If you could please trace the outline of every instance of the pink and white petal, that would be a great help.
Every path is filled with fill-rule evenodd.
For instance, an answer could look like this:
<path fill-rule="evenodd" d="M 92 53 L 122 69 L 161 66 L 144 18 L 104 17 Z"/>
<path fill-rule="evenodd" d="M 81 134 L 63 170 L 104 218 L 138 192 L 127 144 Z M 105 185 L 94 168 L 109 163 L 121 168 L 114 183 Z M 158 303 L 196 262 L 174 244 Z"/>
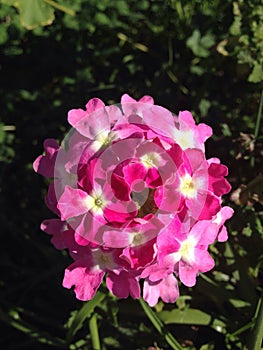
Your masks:
<path fill-rule="evenodd" d="M 232 187 L 231 186 L 227 180 L 223 178 L 222 178 L 217 181 L 214 181 L 212 185 L 212 192 L 217 196 L 221 196 L 225 194 L 229 193 Z"/>
<path fill-rule="evenodd" d="M 185 150 L 183 154 L 184 160 L 186 162 L 188 162 L 191 168 L 191 173 L 194 173 L 201 168 L 202 170 L 207 168 L 208 167 L 206 163 L 204 152 L 199 149 L 198 149 L 192 148 L 194 149 L 189 149 Z"/>
<path fill-rule="evenodd" d="M 68 241 L 67 236 L 73 236 L 73 232 L 68 229 L 67 223 L 62 221 L 59 219 L 49 219 L 43 221 L 40 226 L 41 230 L 51 235 L 52 235 L 51 243 L 58 249 L 60 250 L 68 248 Z"/>
<path fill-rule="evenodd" d="M 57 191 L 57 184 L 59 184 L 59 181 L 55 180 L 49 184 L 48 192 L 45 198 L 45 203 L 48 208 L 55 213 L 60 216 L 60 213 L 57 207 L 58 202 Z"/>
<path fill-rule="evenodd" d="M 149 104 L 153 105 L 154 104 L 154 100 L 151 96 L 147 95 L 143 96 L 142 98 L 140 98 L 138 102 L 141 103 Z"/>
<path fill-rule="evenodd" d="M 231 207 L 227 206 L 224 206 L 217 214 L 215 218 L 214 217 L 212 222 L 218 225 L 218 226 L 222 226 L 225 222 L 227 220 L 231 218 L 234 212 L 234 211 Z"/>
<path fill-rule="evenodd" d="M 180 192 L 177 190 L 177 186 L 173 185 L 177 183 L 177 181 L 172 184 L 166 185 L 162 186 L 156 189 L 154 195 L 154 199 L 155 203 L 160 210 L 171 213 L 175 213 L 178 212 L 180 205 L 182 196 Z"/>
<path fill-rule="evenodd" d="M 91 197 L 87 195 L 87 193 L 79 189 L 74 189 L 68 186 L 66 186 L 64 191 L 58 202 L 58 208 L 61 214 L 62 221 L 63 220 L 67 220 L 74 217 L 87 213 L 90 208 L 91 210 L 89 203 L 90 205 L 89 200 Z"/>
<path fill-rule="evenodd" d="M 112 190 L 117 199 L 124 201 L 128 201 L 132 198 L 130 198 L 130 194 L 131 190 L 129 185 L 123 177 L 113 172 L 111 178 L 111 184 Z"/>
<path fill-rule="evenodd" d="M 132 269 L 136 269 L 144 267 L 149 264 L 154 260 L 155 256 L 154 244 L 155 240 L 152 240 L 140 246 L 130 246 L 125 248 L 120 256 L 123 259 L 129 263 Z"/>
<path fill-rule="evenodd" d="M 89 100 L 85 107 L 86 107 L 86 110 L 88 114 L 90 114 L 94 112 L 94 111 L 105 107 L 105 105 L 103 101 L 98 98 L 93 98 Z"/>
<path fill-rule="evenodd" d="M 174 303 L 177 299 L 179 296 L 179 291 L 178 284 L 177 280 L 173 274 L 170 274 L 161 281 L 159 285 L 160 294 L 160 298 L 166 303 Z"/>
<path fill-rule="evenodd" d="M 143 110 L 143 120 L 146 125 L 159 135 L 168 137 L 172 137 L 175 126 L 174 124 L 175 122 L 174 118 L 171 112 L 164 108 L 163 107 L 154 105 L 153 107 L 149 106 L 149 108 Z"/>
<path fill-rule="evenodd" d="M 143 297 L 146 302 L 152 307 L 158 303 L 159 296 L 165 302 L 170 303 L 174 303 L 178 297 L 179 295 L 178 284 L 176 278 L 171 274 L 159 281 L 155 282 L 151 282 L 151 281 L 147 279 L 144 281 L 143 292 Z"/>
<path fill-rule="evenodd" d="M 153 99 L 149 96 L 143 96 L 138 102 L 130 96 L 128 94 L 124 94 L 121 98 L 121 106 L 123 111 L 126 116 L 134 115 L 136 114 L 141 115 L 142 111 L 149 106 L 153 105 Z"/>
<path fill-rule="evenodd" d="M 167 265 L 168 266 L 160 266 L 160 265 L 156 263 L 145 267 L 141 273 L 140 278 L 147 279 L 152 282 L 156 282 L 161 280 L 164 278 L 169 274 L 173 273 L 174 267 L 174 266 L 171 267 Z"/>
<path fill-rule="evenodd" d="M 115 127 L 120 124 L 126 123 L 127 122 L 127 118 L 123 114 L 119 106 L 114 105 L 110 105 L 105 107 L 108 114 L 110 123 L 113 127 L 112 130 L 115 130 Z"/>
<path fill-rule="evenodd" d="M 125 94 L 121 96 L 121 104 L 132 103 L 136 103 L 137 101 L 133 98 L 127 94 Z"/>
<path fill-rule="evenodd" d="M 79 133 L 84 136 L 92 140 L 101 140 L 99 139 L 105 137 L 104 135 L 108 134 L 110 131 L 110 124 L 109 117 L 105 109 L 106 108 L 98 108 L 100 109 L 96 109 L 93 113 L 89 114 L 88 114 L 78 121 L 74 126 Z"/>
<path fill-rule="evenodd" d="M 108 203 L 104 209 L 103 213 L 105 218 L 110 222 L 115 224 L 122 223 L 126 223 L 136 217 L 136 216 L 138 212 L 136 204 L 131 200 L 129 201 L 122 201 L 124 202 L 118 201 L 114 202 L 114 201 Z"/>
<path fill-rule="evenodd" d="M 227 167 L 221 164 L 213 163 L 211 163 L 208 170 L 209 176 L 209 188 L 215 195 L 220 196 L 227 193 L 231 190 L 231 186 L 229 182 L 223 177 L 228 175 L 228 171 Z"/>
<path fill-rule="evenodd" d="M 224 242 L 228 240 L 228 234 L 227 230 L 225 226 L 222 226 L 220 230 L 219 231 L 218 236 L 217 238 L 218 242 Z"/>
<path fill-rule="evenodd" d="M 59 149 L 59 145 L 55 139 L 46 139 L 44 142 L 44 147 L 45 155 L 41 155 L 34 161 L 33 166 L 34 171 L 42 175 L 43 176 L 51 178 L 54 177 L 54 170 L 57 153 Z"/>
<path fill-rule="evenodd" d="M 187 128 L 191 128 L 194 129 L 196 125 L 193 117 L 190 111 L 184 110 L 185 111 L 180 111 L 178 115 L 178 120 L 182 126 L 186 126 L 187 124 Z"/>
<path fill-rule="evenodd" d="M 177 239 L 178 235 L 180 238 L 180 225 L 177 225 L 172 222 L 167 228 L 165 228 L 157 238 L 158 257 L 158 261 L 162 264 L 163 264 L 163 259 L 167 256 L 176 252 L 180 249 L 180 244 Z"/>
<path fill-rule="evenodd" d="M 95 216 L 90 213 L 92 212 L 87 212 L 85 215 L 73 218 L 74 220 L 69 219 L 69 223 L 75 232 L 75 238 L 78 244 L 82 246 L 93 244 L 97 244 L 101 245 L 103 242 L 103 230 L 107 223 L 103 216 Z"/>
<path fill-rule="evenodd" d="M 213 259 L 210 255 L 207 250 L 203 249 L 198 249 L 200 248 L 196 247 L 195 252 L 195 265 L 201 273 L 202 272 L 206 272 L 212 270 L 215 265 L 215 263 Z"/>
<path fill-rule="evenodd" d="M 218 232 L 218 228 L 217 225 L 213 224 L 211 220 L 200 220 L 195 223 L 191 229 L 190 234 L 192 236 L 193 236 L 198 244 L 206 247 L 211 244 L 216 240 Z"/>
<path fill-rule="evenodd" d="M 180 166 L 182 165 L 183 161 L 183 153 L 181 148 L 178 144 L 174 143 L 173 143 L 167 152 L 167 153 L 171 159 L 168 163 L 170 168 L 170 172 L 177 172 Z"/>
<path fill-rule="evenodd" d="M 137 162 L 131 162 L 124 166 L 122 170 L 123 172 L 124 178 L 127 183 L 131 188 L 136 180 L 143 180 L 145 177 L 147 173 L 147 170 L 141 163 Z"/>
<path fill-rule="evenodd" d="M 132 243 L 133 236 L 130 232 L 126 232 L 123 230 L 115 230 L 109 227 L 109 228 L 104 230 L 103 235 L 103 242 L 106 247 L 117 248 L 123 248 L 128 246 Z"/>
<path fill-rule="evenodd" d="M 203 123 L 197 125 L 197 130 L 199 135 L 199 139 L 201 143 L 201 144 L 205 142 L 208 138 L 212 136 L 213 132 L 212 128 L 209 126 Z"/>
<path fill-rule="evenodd" d="M 77 244 L 81 246 L 86 246 L 90 245 L 90 241 L 86 238 L 79 234 L 79 231 L 75 231 L 74 234 L 74 238 Z"/>
<path fill-rule="evenodd" d="M 90 300 L 93 298 L 103 279 L 105 272 L 98 270 L 92 270 L 92 266 L 90 266 L 90 261 L 83 259 L 81 259 L 76 261 L 68 267 L 65 271 L 63 282 L 63 287 L 70 289 L 73 286 L 75 286 L 74 289 L 77 299 L 84 301 Z"/>
<path fill-rule="evenodd" d="M 195 219 L 195 220 L 199 219 L 200 220 L 206 220 L 210 219 L 216 214 L 217 214 L 221 207 L 219 199 L 208 192 L 203 191 L 199 191 L 196 198 L 186 198 L 185 201 L 186 206 L 189 210 L 189 215 Z"/>
<path fill-rule="evenodd" d="M 137 124 L 135 124 L 135 120 L 131 120 L 131 116 L 128 121 L 130 122 L 128 124 L 126 119 L 123 123 L 120 122 L 113 127 L 112 131 L 115 135 L 115 138 L 118 139 L 122 140 L 126 139 L 130 137 L 132 138 L 143 139 L 145 130 L 145 126 L 143 125 L 141 119 L 139 122 L 137 119 Z"/>
<path fill-rule="evenodd" d="M 181 260 L 179 263 L 179 278 L 182 283 L 188 287 L 193 287 L 196 283 L 196 279 L 198 272 L 198 268 L 190 265 Z"/>
<path fill-rule="evenodd" d="M 208 172 L 209 170 L 209 175 L 213 177 L 220 177 L 227 176 L 228 174 L 228 169 L 225 165 L 216 163 L 212 163 L 209 165 Z"/>
<path fill-rule="evenodd" d="M 140 297 L 140 286 L 137 278 L 133 276 L 126 271 L 122 270 L 121 272 L 115 273 L 110 271 L 106 279 L 106 284 L 108 288 L 111 292 L 113 294 L 117 297 L 120 298 L 127 298 L 130 294 L 132 298 L 137 299 Z"/>
<path fill-rule="evenodd" d="M 68 121 L 73 127 L 82 119 L 92 113 L 97 109 L 103 108 L 105 105 L 101 100 L 97 98 L 92 98 L 94 99 L 89 100 L 87 104 L 86 105 L 86 110 L 80 109 L 73 109 L 69 111 L 68 116 Z"/>
<path fill-rule="evenodd" d="M 86 148 L 90 143 L 90 141 L 85 137 L 79 133 L 75 130 L 74 130 L 70 137 L 69 141 L 68 142 L 68 148 L 63 150 L 65 153 L 64 167 L 66 171 L 67 172 L 71 174 L 77 174 L 77 169 L 81 158 L 83 153 Z"/>
<path fill-rule="evenodd" d="M 220 211 L 221 205 L 220 200 L 216 197 L 209 193 L 207 193 L 205 202 L 203 205 L 203 209 L 201 213 L 200 212 L 199 220 L 204 220 L 211 219 L 211 217 L 215 215 Z"/>
<path fill-rule="evenodd" d="M 158 169 L 154 168 L 150 168 L 147 173 L 146 182 L 147 186 L 150 188 L 155 188 L 161 186 L 163 182 L 162 180 L 163 180 Z"/>
<path fill-rule="evenodd" d="M 73 126 L 74 127 L 81 119 L 87 115 L 87 112 L 82 109 L 78 108 L 80 109 L 73 109 L 68 112 L 68 120 L 69 124 Z"/>
<path fill-rule="evenodd" d="M 144 280 L 143 289 L 143 299 L 152 307 L 156 305 L 160 296 L 159 285 L 160 282 L 159 281 L 155 282 L 151 282 L 150 280 L 146 279 Z"/>
<path fill-rule="evenodd" d="M 179 113 L 178 120 L 180 124 L 180 129 L 184 132 L 190 129 L 192 131 L 194 138 L 192 141 L 194 142 L 194 147 L 197 148 L 204 150 L 204 143 L 208 137 L 209 138 L 212 134 L 212 128 L 207 125 L 202 123 L 198 125 L 196 125 L 194 119 L 192 115 L 189 111 L 183 111 Z"/>

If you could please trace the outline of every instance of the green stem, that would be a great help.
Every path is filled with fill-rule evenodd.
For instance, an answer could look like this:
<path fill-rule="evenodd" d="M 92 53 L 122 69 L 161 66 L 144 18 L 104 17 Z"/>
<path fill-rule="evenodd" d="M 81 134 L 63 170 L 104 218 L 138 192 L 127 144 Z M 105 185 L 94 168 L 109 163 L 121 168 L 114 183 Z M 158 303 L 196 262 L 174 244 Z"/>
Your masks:
<path fill-rule="evenodd" d="M 248 347 L 251 350 L 260 350 L 262 349 L 263 329 L 263 293 L 259 301 L 257 309 L 255 315 L 256 320 L 254 326 L 252 330 L 251 338 L 250 339 L 250 343 Z"/>
<path fill-rule="evenodd" d="M 52 0 L 44 0 L 46 3 L 55 8 L 72 16 L 75 16 L 75 11 L 64 6 Z"/>
<path fill-rule="evenodd" d="M 167 330 L 162 322 L 156 314 L 145 302 L 141 297 L 139 300 L 142 307 L 145 313 L 156 329 L 165 339 L 167 343 L 171 346 L 172 349 L 177 350 L 181 350 L 183 349 L 177 341 L 169 331 Z"/>
<path fill-rule="evenodd" d="M 255 134 L 254 132 L 255 139 L 258 137 L 260 124 L 261 119 L 262 115 L 263 103 L 263 91 L 262 89 L 261 95 L 259 107 L 258 111 L 256 124 L 255 129 Z"/>
<path fill-rule="evenodd" d="M 91 334 L 92 348 L 94 350 L 101 350 L 100 341 L 99 337 L 97 321 L 97 316 L 94 312 L 89 321 L 90 336 Z"/>
<path fill-rule="evenodd" d="M 255 142 L 257 140 L 259 132 L 261 119 L 262 115 L 263 105 L 263 91 L 262 89 L 260 100 L 257 116 L 255 128 L 254 133 Z M 255 158 L 256 157 L 252 156 L 251 161 L 251 166 L 254 167 L 255 162 Z"/>

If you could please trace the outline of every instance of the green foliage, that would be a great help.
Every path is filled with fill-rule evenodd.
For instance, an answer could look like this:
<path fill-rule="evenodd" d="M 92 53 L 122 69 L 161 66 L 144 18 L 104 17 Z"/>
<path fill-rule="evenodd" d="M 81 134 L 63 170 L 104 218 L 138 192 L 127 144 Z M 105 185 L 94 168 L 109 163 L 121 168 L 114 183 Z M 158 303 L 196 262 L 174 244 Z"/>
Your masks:
<path fill-rule="evenodd" d="M 195 349 L 258 349 L 262 324 L 261 297 L 263 276 L 262 171 L 262 110 L 260 106 L 260 94 L 262 89 L 263 43 L 262 39 L 263 7 L 262 1 L 176 0 L 158 1 L 60 0 L 0 0 L 0 47 L 1 51 L 0 66 L 1 81 L 0 90 L 0 195 L 1 242 L 0 267 L 0 318 L 2 333 L 0 347 L 4 349 L 89 349 L 98 328 L 101 349 L 146 349 L 151 346 L 157 349 L 169 349 L 173 346 Z M 182 294 L 175 305 L 165 305 L 161 302 L 146 315 L 138 302 L 130 299 L 120 301 L 107 294 L 103 287 L 92 302 L 84 304 L 75 299 L 74 294 L 62 288 L 63 269 L 71 263 L 66 253 L 57 252 L 50 244 L 49 238 L 39 230 L 40 221 L 51 216 L 42 201 L 46 188 L 44 180 L 32 172 L 32 162 L 42 151 L 42 141 L 50 136 L 60 140 L 69 128 L 66 120 L 67 110 L 83 106 L 91 97 L 99 97 L 107 103 L 118 102 L 121 95 L 126 92 L 137 98 L 145 94 L 153 95 L 157 104 L 165 106 L 176 113 L 184 109 L 191 110 L 199 122 L 204 122 L 213 127 L 214 136 L 207 144 L 207 156 L 218 156 L 230 169 L 229 179 L 233 186 L 232 194 L 224 198 L 226 204 L 233 206 L 236 214 L 228 225 L 230 234 L 228 244 L 217 244 L 210 249 L 217 266 L 211 273 L 200 276 L 197 285 L 192 289 L 181 287 Z"/>
<path fill-rule="evenodd" d="M 236 55 L 240 64 L 247 64 L 252 70 L 249 75 L 248 81 L 256 83 L 263 81 L 263 6 L 262 1 L 246 1 L 241 0 L 233 2 L 233 11 L 234 17 L 233 22 L 230 28 L 230 33 L 233 37 L 233 39 L 237 39 L 237 45 L 231 45 L 231 39 L 229 39 L 230 52 L 235 55 Z"/>
<path fill-rule="evenodd" d="M 199 30 L 195 29 L 192 34 L 188 39 L 186 42 L 187 45 L 193 52 L 197 57 L 207 57 L 210 55 L 209 48 L 211 48 L 214 44 L 215 43 L 213 35 L 207 33 L 205 36 L 201 37 L 201 34 Z"/>
<path fill-rule="evenodd" d="M 52 0 L 1 0 L 0 3 L 6 5 L 13 6 L 18 9 L 20 22 L 22 26 L 29 30 L 31 30 L 39 26 L 44 26 L 49 25 L 53 22 L 55 18 L 54 13 L 54 8 L 56 8 L 67 13 L 71 15 L 75 14 L 73 10 L 69 9 L 58 3 Z"/>

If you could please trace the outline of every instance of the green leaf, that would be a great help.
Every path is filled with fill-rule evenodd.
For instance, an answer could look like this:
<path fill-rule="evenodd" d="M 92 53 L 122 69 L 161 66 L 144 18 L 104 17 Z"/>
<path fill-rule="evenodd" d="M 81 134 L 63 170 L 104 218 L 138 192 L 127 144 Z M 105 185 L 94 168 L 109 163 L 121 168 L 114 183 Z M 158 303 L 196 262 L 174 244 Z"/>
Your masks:
<path fill-rule="evenodd" d="M 52 7 L 48 5 L 42 0 L 19 0 L 15 3 L 20 13 L 20 19 L 23 26 L 28 29 L 32 29 L 40 26 L 49 25 L 53 22 L 54 18 L 54 11 Z"/>
<path fill-rule="evenodd" d="M 215 347 L 215 345 L 211 343 L 207 344 L 205 344 L 201 346 L 200 350 L 213 350 Z"/>
<path fill-rule="evenodd" d="M 103 25 L 109 25 L 111 21 L 109 17 L 105 14 L 101 12 L 97 12 L 95 16 L 95 19 L 98 24 Z"/>
<path fill-rule="evenodd" d="M 249 83 L 250 82 L 257 83 L 262 81 L 263 79 L 263 69 L 261 64 L 257 62 L 254 66 L 252 71 L 248 78 Z"/>
<path fill-rule="evenodd" d="M 211 320 L 211 316 L 199 310 L 195 309 L 189 309 L 181 310 L 175 309 L 171 311 L 163 311 L 159 313 L 159 318 L 167 324 L 173 323 L 186 324 L 205 325 L 209 324 Z"/>
<path fill-rule="evenodd" d="M 247 307 L 251 305 L 250 303 L 240 299 L 229 299 L 229 302 L 236 308 L 240 308 Z"/>
<path fill-rule="evenodd" d="M 225 323 L 222 321 L 218 319 L 213 319 L 212 316 L 200 310 L 196 309 L 189 308 L 184 310 L 174 309 L 170 311 L 163 311 L 158 314 L 159 318 L 166 324 L 180 324 L 203 325 L 210 325 L 215 329 L 219 331 L 223 331 L 221 330 L 225 328 Z"/>
<path fill-rule="evenodd" d="M 202 117 L 206 116 L 209 109 L 211 105 L 211 102 L 208 100 L 204 98 L 202 99 L 201 100 L 199 104 L 200 113 Z"/>
<path fill-rule="evenodd" d="M 92 314 L 96 306 L 98 306 L 102 301 L 105 297 L 104 293 L 98 292 L 97 293 L 93 299 L 83 305 L 83 307 L 77 312 L 75 316 L 72 320 L 67 333 L 66 338 L 68 344 L 70 344 L 73 338 L 76 333 L 82 326 L 85 320 L 89 318 Z"/>
<path fill-rule="evenodd" d="M 199 30 L 194 30 L 191 36 L 187 39 L 186 44 L 193 52 L 196 56 L 201 57 L 207 57 L 210 55 L 210 51 L 208 50 L 214 43 L 214 38 L 211 34 L 207 33 L 205 36 L 201 37 L 201 34 Z"/>
<path fill-rule="evenodd" d="M 39 26 L 50 25 L 53 21 L 55 17 L 54 14 L 54 9 L 43 0 L 1 0 L 4 4 L 16 7 L 18 9 L 21 23 L 25 28 L 31 30 Z"/>

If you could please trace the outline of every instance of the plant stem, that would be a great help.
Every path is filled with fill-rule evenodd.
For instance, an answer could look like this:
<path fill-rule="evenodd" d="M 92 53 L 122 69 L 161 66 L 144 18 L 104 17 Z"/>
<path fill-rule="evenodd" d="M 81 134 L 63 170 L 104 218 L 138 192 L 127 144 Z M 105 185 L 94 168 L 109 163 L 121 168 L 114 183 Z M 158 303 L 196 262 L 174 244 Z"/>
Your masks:
<path fill-rule="evenodd" d="M 46 3 L 55 8 L 72 16 L 75 16 L 75 11 L 64 6 L 52 0 L 44 0 Z"/>
<path fill-rule="evenodd" d="M 258 111 L 257 116 L 255 128 L 254 132 L 254 136 L 255 142 L 256 142 L 259 132 L 260 124 L 262 115 L 263 107 L 263 90 L 262 90 L 260 99 Z M 251 166 L 254 167 L 255 162 L 255 158 L 256 157 L 252 156 L 251 161 Z"/>
<path fill-rule="evenodd" d="M 92 349 L 95 350 L 101 350 L 99 335 L 98 331 L 97 320 L 97 316 L 94 312 L 89 321 L 89 326 L 91 337 L 92 345 Z"/>
<path fill-rule="evenodd" d="M 182 350 L 182 348 L 175 338 L 173 336 L 165 327 L 161 320 L 160 320 L 156 314 L 145 302 L 141 297 L 139 300 L 142 307 L 145 313 L 156 329 L 165 339 L 167 343 L 171 346 L 172 349 L 177 350 Z"/>
<path fill-rule="evenodd" d="M 260 350 L 262 349 L 263 329 L 263 293 L 259 301 L 257 309 L 255 315 L 256 320 L 254 326 L 252 330 L 252 332 L 248 349 L 253 350 Z"/>
<path fill-rule="evenodd" d="M 258 137 L 260 124 L 261 119 L 262 115 L 263 105 L 263 89 L 261 93 L 259 108 L 258 111 L 256 124 L 255 129 L 255 133 L 254 131 L 255 140 Z"/>

